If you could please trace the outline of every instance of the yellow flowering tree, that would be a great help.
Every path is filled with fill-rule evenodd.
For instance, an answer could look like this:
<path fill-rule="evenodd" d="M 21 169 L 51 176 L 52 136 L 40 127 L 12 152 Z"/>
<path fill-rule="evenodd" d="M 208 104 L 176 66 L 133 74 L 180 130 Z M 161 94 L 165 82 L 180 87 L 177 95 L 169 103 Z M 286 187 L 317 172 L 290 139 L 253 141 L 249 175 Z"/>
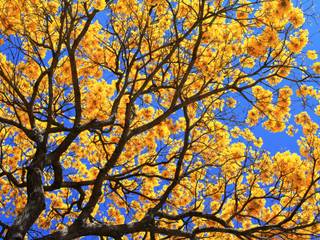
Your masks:
<path fill-rule="evenodd" d="M 91 235 L 107 239 L 298 239 L 316 237 L 320 230 L 319 190 L 320 168 L 320 148 L 319 127 L 314 118 L 320 113 L 318 103 L 313 110 L 294 112 L 295 107 L 311 99 L 315 102 L 320 101 L 319 92 L 312 82 L 320 73 L 316 50 L 305 51 L 309 34 L 304 25 L 304 12 L 292 0 L 89 0 L 0 0 L 0 188 L 0 224 L 2 237 L 6 239 L 74 239 Z M 263 139 L 252 130 L 258 125 L 270 133 L 286 132 L 290 137 L 299 133 L 296 153 L 288 150 L 272 153 L 263 147 Z"/>

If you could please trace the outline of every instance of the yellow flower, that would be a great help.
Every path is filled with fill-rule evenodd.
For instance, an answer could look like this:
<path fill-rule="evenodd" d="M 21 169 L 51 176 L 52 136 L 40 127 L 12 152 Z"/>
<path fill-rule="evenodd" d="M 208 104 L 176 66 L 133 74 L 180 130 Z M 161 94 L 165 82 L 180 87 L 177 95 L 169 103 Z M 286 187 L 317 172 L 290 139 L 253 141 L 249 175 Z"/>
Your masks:
<path fill-rule="evenodd" d="M 315 50 L 311 50 L 307 51 L 307 57 L 312 60 L 314 60 L 318 58 L 318 56 Z"/>
<path fill-rule="evenodd" d="M 296 53 L 296 54 L 301 52 L 301 51 L 305 46 L 308 42 L 308 34 L 309 34 L 308 30 L 300 30 L 298 36 L 292 36 L 290 37 L 290 41 L 287 46 L 288 46 L 288 48 L 291 52 Z"/>
<path fill-rule="evenodd" d="M 106 6 L 106 1 L 104 0 L 96 0 L 94 4 L 94 8 L 101 11 L 102 10 L 104 10 Z"/>
<path fill-rule="evenodd" d="M 294 136 L 295 132 L 296 134 L 296 128 L 295 130 L 293 125 L 289 125 L 287 128 L 287 132 L 286 133 L 290 136 Z"/>
<path fill-rule="evenodd" d="M 146 104 L 150 104 L 152 101 L 152 96 L 148 94 L 147 94 L 143 96 L 143 100 Z"/>
<path fill-rule="evenodd" d="M 277 9 L 280 15 L 286 14 L 292 7 L 292 4 L 290 0 L 278 0 L 278 4 Z"/>
<path fill-rule="evenodd" d="M 231 108 L 235 108 L 237 103 L 237 101 L 236 100 L 232 98 L 228 98 L 226 102 L 226 105 Z"/>
<path fill-rule="evenodd" d="M 289 17 L 289 21 L 291 22 L 295 29 L 296 28 L 301 27 L 303 24 L 305 20 L 304 17 L 302 10 L 298 8 L 293 8 L 290 13 Z"/>
<path fill-rule="evenodd" d="M 276 47 L 280 40 L 279 39 L 278 33 L 274 28 L 268 27 L 263 31 L 263 33 L 261 35 L 261 39 L 267 44 L 272 47 Z"/>
<path fill-rule="evenodd" d="M 264 55 L 266 53 L 267 49 L 262 39 L 259 39 L 255 37 L 250 37 L 250 38 L 246 40 L 247 53 L 252 56 L 255 57 L 260 57 Z"/>
<path fill-rule="evenodd" d="M 318 105 L 315 109 L 315 114 L 319 116 L 320 116 L 320 105 Z"/>
<path fill-rule="evenodd" d="M 315 73 L 320 74 L 320 62 L 317 62 L 313 64 L 312 68 Z"/>

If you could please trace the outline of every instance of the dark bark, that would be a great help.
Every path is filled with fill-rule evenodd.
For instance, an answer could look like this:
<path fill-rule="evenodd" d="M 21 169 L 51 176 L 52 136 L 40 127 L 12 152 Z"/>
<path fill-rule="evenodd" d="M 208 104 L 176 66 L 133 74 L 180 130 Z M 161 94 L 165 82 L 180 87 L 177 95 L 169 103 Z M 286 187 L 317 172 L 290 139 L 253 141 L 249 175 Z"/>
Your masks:
<path fill-rule="evenodd" d="M 5 239 L 12 240 L 18 240 L 23 239 L 25 235 L 30 228 L 37 219 L 45 207 L 45 200 L 42 181 L 43 174 L 41 169 L 38 167 L 29 167 L 27 174 L 27 186 L 28 200 L 26 205 L 24 209 L 20 215 L 18 215 L 14 222 L 7 232 Z"/>

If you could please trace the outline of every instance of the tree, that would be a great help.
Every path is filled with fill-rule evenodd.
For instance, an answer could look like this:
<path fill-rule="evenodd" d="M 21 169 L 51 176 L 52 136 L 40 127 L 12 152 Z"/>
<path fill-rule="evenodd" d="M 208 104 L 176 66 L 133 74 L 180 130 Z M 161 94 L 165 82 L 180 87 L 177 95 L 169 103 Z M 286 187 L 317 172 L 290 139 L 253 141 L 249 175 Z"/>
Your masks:
<path fill-rule="evenodd" d="M 5 239 L 69 239 L 92 235 L 105 239 L 305 239 L 315 237 L 320 232 L 319 217 L 320 141 L 317 123 L 313 120 L 320 111 L 319 105 L 315 110 L 308 108 L 319 100 L 316 82 L 320 69 L 320 62 L 311 62 L 317 58 L 316 51 L 303 52 L 308 40 L 308 31 L 303 25 L 305 20 L 303 8 L 288 0 L 144 0 L 140 1 L 128 0 L 108 1 L 34 0 L 12 1 L 0 0 L 0 29 L 1 34 L 0 77 L 0 126 L 1 154 L 0 171 L 1 221 L 2 234 Z M 277 137 L 276 133 L 284 131 L 298 139 L 299 152 L 281 151 L 274 154 L 263 147 L 263 139 L 257 135 L 254 126 L 260 126 Z"/>

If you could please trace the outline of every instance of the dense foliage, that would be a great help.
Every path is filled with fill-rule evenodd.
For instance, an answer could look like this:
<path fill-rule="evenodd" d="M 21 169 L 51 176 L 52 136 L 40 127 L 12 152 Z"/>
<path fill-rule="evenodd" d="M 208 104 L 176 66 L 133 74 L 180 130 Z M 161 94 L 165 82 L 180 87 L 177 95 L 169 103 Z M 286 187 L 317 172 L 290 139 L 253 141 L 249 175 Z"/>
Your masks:
<path fill-rule="evenodd" d="M 317 80 L 320 69 L 316 50 L 305 51 L 310 33 L 304 26 L 305 18 L 302 4 L 288 0 L 94 0 L 0 0 L 0 143 L 0 191 L 2 236 L 6 239 L 72 239 L 89 235 L 123 239 L 309 239 L 320 232 L 319 215 L 320 141 L 316 114 L 320 114 L 320 107 L 316 105 L 320 99 Z M 273 153 L 263 145 L 263 138 L 255 131 L 258 127 L 273 135 L 283 132 L 298 139 L 296 154 L 290 150 Z"/>

